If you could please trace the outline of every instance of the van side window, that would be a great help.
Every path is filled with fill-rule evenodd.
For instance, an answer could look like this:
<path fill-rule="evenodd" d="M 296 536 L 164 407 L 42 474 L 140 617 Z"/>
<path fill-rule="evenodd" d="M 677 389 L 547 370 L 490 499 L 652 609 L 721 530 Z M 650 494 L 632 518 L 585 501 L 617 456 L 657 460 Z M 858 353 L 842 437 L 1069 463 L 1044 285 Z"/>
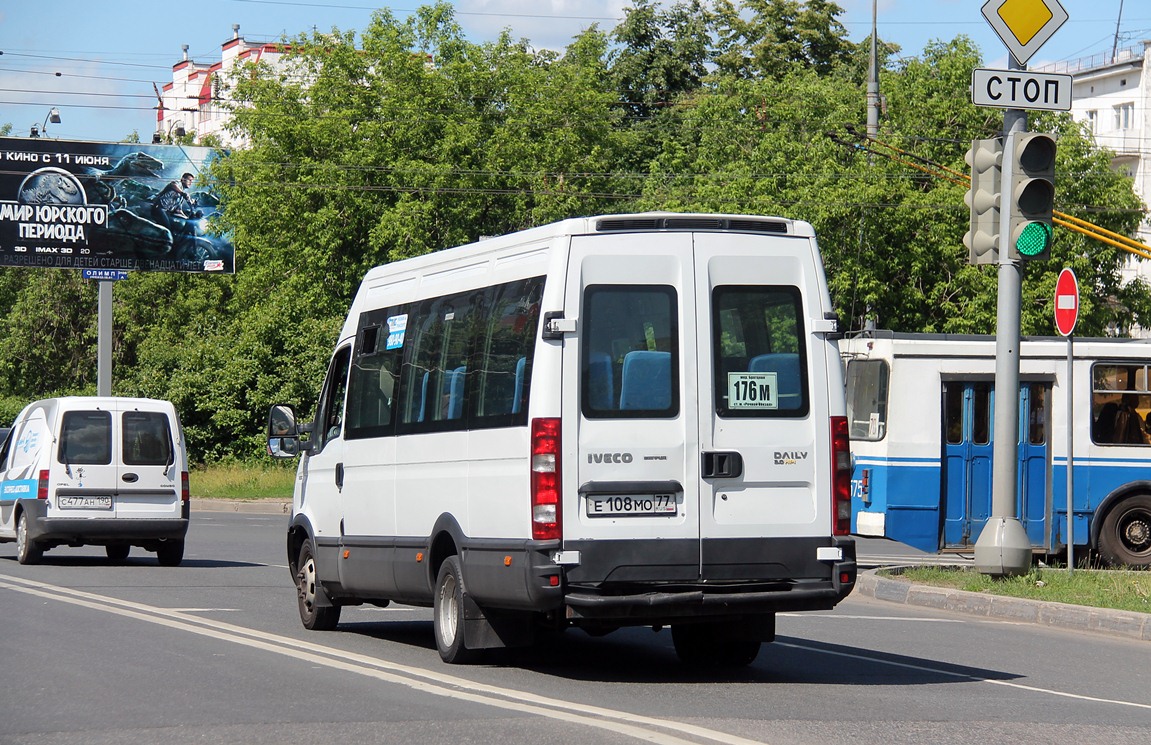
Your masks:
<path fill-rule="evenodd" d="M 167 415 L 159 412 L 125 412 L 122 416 L 122 445 L 123 461 L 125 465 L 158 465 L 165 466 L 172 461 L 171 437 Z"/>
<path fill-rule="evenodd" d="M 345 440 L 385 436 L 394 432 L 394 415 L 400 365 L 402 359 L 407 317 L 405 309 L 394 307 L 365 313 L 361 315 L 351 366 L 347 406 L 347 424 L 344 434 Z"/>
<path fill-rule="evenodd" d="M 489 288 L 492 298 L 481 337 L 477 345 L 473 427 L 527 425 L 527 403 L 544 278 L 538 277 Z"/>
<path fill-rule="evenodd" d="M 680 400 L 677 298 L 673 287 L 664 286 L 589 285 L 585 291 L 581 345 L 581 409 L 587 418 L 673 418 L 679 415 Z"/>
<path fill-rule="evenodd" d="M 807 362 L 804 349 L 800 290 L 795 287 L 763 286 L 721 286 L 713 290 L 712 304 L 713 352 L 716 412 L 722 417 L 756 417 L 805 416 L 809 409 Z"/>
<path fill-rule="evenodd" d="M 408 319 L 407 342 L 410 346 L 406 354 L 401 373 L 402 402 L 399 421 L 402 431 L 438 431 L 466 428 L 465 393 L 469 376 L 469 361 L 475 336 L 474 324 L 483 316 L 482 291 L 441 297 L 420 302 L 414 314 Z"/>
<path fill-rule="evenodd" d="M 318 439 L 320 450 L 329 441 L 342 434 L 344 409 L 351 353 L 351 347 L 345 346 L 338 350 L 332 360 L 324 386 L 320 409 L 317 413 L 315 435 Z"/>
<path fill-rule="evenodd" d="M 111 463 L 112 448 L 111 433 L 111 413 L 104 411 L 69 411 L 64 413 L 57 458 L 60 462 L 71 465 L 107 465 Z"/>

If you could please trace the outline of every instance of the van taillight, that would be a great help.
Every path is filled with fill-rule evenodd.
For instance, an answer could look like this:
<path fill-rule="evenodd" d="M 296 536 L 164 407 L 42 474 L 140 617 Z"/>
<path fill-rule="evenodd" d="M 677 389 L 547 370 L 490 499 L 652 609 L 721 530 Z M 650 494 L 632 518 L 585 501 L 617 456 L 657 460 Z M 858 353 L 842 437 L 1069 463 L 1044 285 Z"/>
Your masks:
<path fill-rule="evenodd" d="M 832 495 L 833 535 L 846 535 L 850 534 L 851 510 L 850 488 L 851 480 L 851 463 L 847 419 L 839 416 L 831 417 L 832 461 Z"/>
<path fill-rule="evenodd" d="M 531 439 L 531 495 L 532 537 L 536 540 L 555 540 L 562 538 L 562 506 L 560 489 L 561 477 L 560 450 L 560 418 L 538 418 L 532 420 Z"/>
<path fill-rule="evenodd" d="M 188 502 L 190 498 L 189 474 L 186 470 L 181 473 L 181 501 Z"/>
<path fill-rule="evenodd" d="M 48 500 L 49 482 L 49 470 L 40 470 L 38 476 L 38 484 L 37 499 Z"/>

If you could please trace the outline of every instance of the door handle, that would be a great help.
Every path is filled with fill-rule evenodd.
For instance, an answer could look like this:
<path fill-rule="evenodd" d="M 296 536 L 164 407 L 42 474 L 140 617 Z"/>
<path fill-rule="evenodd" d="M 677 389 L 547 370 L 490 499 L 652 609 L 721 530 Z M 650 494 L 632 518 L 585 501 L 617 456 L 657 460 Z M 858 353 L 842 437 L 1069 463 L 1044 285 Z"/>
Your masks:
<path fill-rule="evenodd" d="M 344 464 L 342 462 L 335 464 L 335 483 L 338 489 L 342 490 L 344 478 Z"/>
<path fill-rule="evenodd" d="M 703 452 L 702 457 L 702 478 L 737 478 L 742 475 L 743 467 L 743 462 L 741 454 L 733 451 L 729 452 L 715 451 L 717 452 Z"/>

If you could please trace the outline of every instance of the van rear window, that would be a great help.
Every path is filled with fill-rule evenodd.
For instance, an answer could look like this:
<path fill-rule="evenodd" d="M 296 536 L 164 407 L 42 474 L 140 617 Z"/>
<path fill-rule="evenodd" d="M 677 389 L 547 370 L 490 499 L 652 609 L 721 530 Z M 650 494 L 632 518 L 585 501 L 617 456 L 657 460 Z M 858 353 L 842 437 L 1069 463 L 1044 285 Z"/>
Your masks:
<path fill-rule="evenodd" d="M 70 411 L 64 413 L 58 456 L 60 462 L 71 465 L 109 465 L 112 459 L 111 414 L 105 411 Z"/>
<path fill-rule="evenodd" d="M 584 303 L 584 325 L 581 367 L 581 391 L 582 411 L 587 418 L 673 418 L 678 416 L 680 401 L 677 296 L 671 286 L 592 285 L 587 288 Z"/>
<path fill-rule="evenodd" d="M 125 465 L 166 465 L 172 461 L 170 428 L 167 416 L 160 412 L 125 412 L 123 416 L 122 443 L 123 461 Z"/>
<path fill-rule="evenodd" d="M 712 291 L 712 332 L 716 412 L 723 417 L 805 417 L 809 409 L 807 361 L 803 341 L 801 298 L 798 288 L 789 286 L 719 286 Z"/>

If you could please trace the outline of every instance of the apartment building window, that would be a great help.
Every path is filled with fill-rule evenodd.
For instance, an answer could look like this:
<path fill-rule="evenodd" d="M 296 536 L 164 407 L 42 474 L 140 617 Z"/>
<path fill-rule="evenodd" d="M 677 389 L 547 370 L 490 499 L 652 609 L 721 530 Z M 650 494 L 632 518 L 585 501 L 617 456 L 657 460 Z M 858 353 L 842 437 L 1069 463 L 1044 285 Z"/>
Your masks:
<path fill-rule="evenodd" d="M 1085 120 L 1088 131 L 1093 134 L 1097 133 L 1098 119 L 1098 110 L 1088 110 L 1086 113 Z"/>
<path fill-rule="evenodd" d="M 1132 128 L 1133 124 L 1134 110 L 1134 103 L 1126 103 L 1118 106 L 1114 107 L 1115 117 L 1115 129 L 1122 130 L 1126 130 Z"/>

